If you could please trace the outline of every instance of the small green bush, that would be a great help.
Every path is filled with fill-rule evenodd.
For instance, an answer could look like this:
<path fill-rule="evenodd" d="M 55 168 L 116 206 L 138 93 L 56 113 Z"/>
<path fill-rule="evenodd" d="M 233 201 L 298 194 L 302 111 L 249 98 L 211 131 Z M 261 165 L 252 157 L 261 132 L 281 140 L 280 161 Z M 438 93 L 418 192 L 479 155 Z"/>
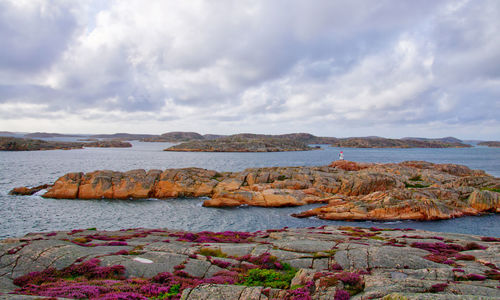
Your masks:
<path fill-rule="evenodd" d="M 290 283 L 294 276 L 295 276 L 296 270 L 292 268 L 288 268 L 290 269 L 282 272 L 270 269 L 253 269 L 249 270 L 247 276 L 245 276 L 242 285 L 249 286 L 261 286 L 275 288 L 283 289 L 287 289 L 290 287 Z"/>
<path fill-rule="evenodd" d="M 422 181 L 422 179 L 421 175 L 416 175 L 410 178 L 408 179 L 411 181 Z"/>
<path fill-rule="evenodd" d="M 405 187 L 408 188 L 424 188 L 429 187 L 429 185 L 421 184 L 420 183 L 412 184 L 405 182 Z"/>
<path fill-rule="evenodd" d="M 199 254 L 206 256 L 218 257 L 223 258 L 227 257 L 227 254 L 223 252 L 219 249 L 207 248 L 201 248 Z"/>
<path fill-rule="evenodd" d="M 485 190 L 495 192 L 500 193 L 500 188 L 485 188 L 482 190 Z"/>

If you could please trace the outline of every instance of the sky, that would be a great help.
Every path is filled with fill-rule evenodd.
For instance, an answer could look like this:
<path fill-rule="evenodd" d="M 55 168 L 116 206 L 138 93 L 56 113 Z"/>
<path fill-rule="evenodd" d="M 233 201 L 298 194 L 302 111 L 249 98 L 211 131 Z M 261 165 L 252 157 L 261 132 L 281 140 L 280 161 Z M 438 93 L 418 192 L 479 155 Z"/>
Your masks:
<path fill-rule="evenodd" d="M 444 137 L 451 136 L 466 139 L 500 140 L 500 1 L 474 0 L 470 1 L 340 0 L 311 1 L 277 0 L 136 1 L 132 0 L 0 0 L 0 131 L 78 133 L 113 133 L 118 132 L 159 134 L 171 131 L 193 131 L 201 133 L 231 134 L 244 132 L 273 134 L 307 132 L 320 136 Z"/>

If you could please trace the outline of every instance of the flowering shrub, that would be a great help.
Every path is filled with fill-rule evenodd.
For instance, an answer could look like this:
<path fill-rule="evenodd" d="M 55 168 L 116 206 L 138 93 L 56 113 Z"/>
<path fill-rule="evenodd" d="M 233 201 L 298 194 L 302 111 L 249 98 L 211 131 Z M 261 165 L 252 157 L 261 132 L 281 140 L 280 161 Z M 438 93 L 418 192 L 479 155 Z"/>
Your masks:
<path fill-rule="evenodd" d="M 472 274 L 461 275 L 455 276 L 455 279 L 461 281 L 482 281 L 486 279 L 487 277 L 482 275 L 476 274 L 470 273 Z"/>
<path fill-rule="evenodd" d="M 442 292 L 445 290 L 448 285 L 447 283 L 439 283 L 431 286 L 430 291 L 431 292 L 433 293 Z"/>
<path fill-rule="evenodd" d="M 173 233 L 169 235 L 173 237 L 178 237 L 177 241 L 182 241 L 204 243 L 246 243 L 251 238 L 255 236 L 255 234 L 246 232 L 227 231 L 221 232 L 216 232 L 205 231 L 197 233 Z"/>
<path fill-rule="evenodd" d="M 344 290 L 340 289 L 337 289 L 334 295 L 334 300 L 349 300 L 350 298 L 350 293 Z"/>
<path fill-rule="evenodd" d="M 343 282 L 344 284 L 344 288 L 352 295 L 356 294 L 362 291 L 364 287 L 364 285 L 361 277 L 359 274 L 355 273 L 346 272 L 342 272 L 335 275 L 335 278 Z"/>
<path fill-rule="evenodd" d="M 490 237 L 481 237 L 481 240 L 485 242 L 500 242 L 500 238 Z"/>

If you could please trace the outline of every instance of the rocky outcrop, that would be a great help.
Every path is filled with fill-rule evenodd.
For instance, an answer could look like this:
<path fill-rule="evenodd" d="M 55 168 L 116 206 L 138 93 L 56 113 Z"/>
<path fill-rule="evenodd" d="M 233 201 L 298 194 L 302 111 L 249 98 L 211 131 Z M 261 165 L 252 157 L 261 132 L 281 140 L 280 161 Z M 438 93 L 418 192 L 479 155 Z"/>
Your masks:
<path fill-rule="evenodd" d="M 500 147 L 500 141 L 485 141 L 484 142 L 480 142 L 476 145 L 482 146 L 495 147 Z"/>
<path fill-rule="evenodd" d="M 248 137 L 244 135 L 237 135 L 211 140 L 195 140 L 175 145 L 163 150 L 166 151 L 199 152 L 272 152 L 295 151 L 303 151 L 316 149 L 317 148 L 310 147 L 305 143 L 301 141 L 287 138 L 267 137 Z"/>
<path fill-rule="evenodd" d="M 130 143 L 117 140 L 112 140 L 98 141 L 86 143 L 82 142 L 65 142 L 47 141 L 35 139 L 20 138 L 8 137 L 0 137 L 0 151 L 26 151 L 49 150 L 56 150 L 60 149 L 64 150 L 77 149 L 81 149 L 85 147 L 133 147 Z"/>
<path fill-rule="evenodd" d="M 275 229 L 253 232 L 188 232 L 165 229 L 125 229 L 118 231 L 98 231 L 94 228 L 42 233 L 32 233 L 20 238 L 11 238 L 0 241 L 0 299 L 27 299 L 43 297 L 106 299 L 163 299 L 171 297 L 177 299 L 422 299 L 498 299 L 500 274 L 500 238 L 404 229 L 365 228 L 344 226 L 322 226 L 317 228 Z"/>
<path fill-rule="evenodd" d="M 47 184 L 43 184 L 45 185 L 42 185 L 30 188 L 26 187 L 20 187 L 12 189 L 9 193 L 9 195 L 22 195 L 24 196 L 28 195 L 32 195 L 42 190 L 49 188 L 52 185 Z"/>
<path fill-rule="evenodd" d="M 148 142 L 183 142 L 193 140 L 201 140 L 205 139 L 205 137 L 195 132 L 168 132 L 162 134 L 158 136 L 149 137 L 142 139 L 141 140 L 141 141 Z"/>
<path fill-rule="evenodd" d="M 132 143 L 126 142 L 119 140 L 100 140 L 98 141 L 94 141 L 86 143 L 83 144 L 84 147 L 88 147 L 107 148 L 127 148 L 132 147 Z"/>
<path fill-rule="evenodd" d="M 43 196 L 48 198 L 113 199 L 200 197 L 210 197 L 202 204 L 207 207 L 227 207 L 244 205 L 268 207 L 299 206 L 314 203 L 326 203 L 326 205 L 294 215 L 298 217 L 316 217 L 333 220 L 430 220 L 445 219 L 491 212 L 498 213 L 500 208 L 500 179 L 486 174 L 482 171 L 470 169 L 464 166 L 451 164 L 436 164 L 420 161 L 411 161 L 394 164 L 357 163 L 346 161 L 337 161 L 328 166 L 314 167 L 279 167 L 247 169 L 241 172 L 219 172 L 197 168 L 157 170 L 135 170 L 126 172 L 104 171 L 96 171 L 88 173 L 69 173 L 58 179 Z"/>
<path fill-rule="evenodd" d="M 339 138 L 330 145 L 334 147 L 353 148 L 459 148 L 472 147 L 471 145 L 463 143 L 460 140 L 452 138 L 435 139 L 409 138 L 399 139 L 393 139 L 378 137 L 351 137 L 347 138 Z"/>
<path fill-rule="evenodd" d="M 6 137 L 0 137 L 0 151 L 25 151 L 48 150 L 52 150 L 61 149 L 65 150 L 74 149 L 79 149 L 83 148 L 83 143 L 73 142 L 63 142 L 45 141 L 41 140 L 24 138 Z"/>

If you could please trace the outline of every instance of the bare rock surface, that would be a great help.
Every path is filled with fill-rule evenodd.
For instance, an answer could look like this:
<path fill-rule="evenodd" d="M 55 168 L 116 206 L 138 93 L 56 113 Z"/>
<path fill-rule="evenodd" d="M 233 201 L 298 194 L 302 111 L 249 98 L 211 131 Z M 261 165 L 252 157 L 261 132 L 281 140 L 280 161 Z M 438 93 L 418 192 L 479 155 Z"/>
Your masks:
<path fill-rule="evenodd" d="M 254 232 L 188 232 L 165 229 L 129 229 L 117 231 L 75 230 L 68 232 L 33 233 L 21 238 L 11 238 L 0 241 L 0 299 L 28 299 L 40 297 L 107 299 L 121 299 L 127 295 L 128 299 L 168 298 L 199 299 L 331 299 L 343 293 L 354 299 L 500 299 L 500 238 L 458 234 L 440 233 L 409 229 L 388 229 L 341 226 L 322 226 L 315 228 L 287 228 Z M 272 276 L 289 276 L 284 279 Z M 271 277 L 268 281 L 263 274 Z"/>
<path fill-rule="evenodd" d="M 202 204 L 207 207 L 227 207 L 244 205 L 268 207 L 299 206 L 315 203 L 325 203 L 325 205 L 294 215 L 298 217 L 315 217 L 332 220 L 438 220 L 485 213 L 500 213 L 500 179 L 489 175 L 479 170 L 472 170 L 464 166 L 452 164 L 437 164 L 421 161 L 412 161 L 384 164 L 337 161 L 328 166 L 308 167 L 274 167 L 246 169 L 240 172 L 221 172 L 196 168 L 156 170 L 134 170 L 126 172 L 103 170 L 86 173 L 69 173 L 59 178 L 43 196 L 48 198 L 113 199 L 169 198 L 190 197 L 210 197 Z M 28 194 L 37 188 L 20 187 L 15 189 L 10 193 L 19 194 Z"/>

